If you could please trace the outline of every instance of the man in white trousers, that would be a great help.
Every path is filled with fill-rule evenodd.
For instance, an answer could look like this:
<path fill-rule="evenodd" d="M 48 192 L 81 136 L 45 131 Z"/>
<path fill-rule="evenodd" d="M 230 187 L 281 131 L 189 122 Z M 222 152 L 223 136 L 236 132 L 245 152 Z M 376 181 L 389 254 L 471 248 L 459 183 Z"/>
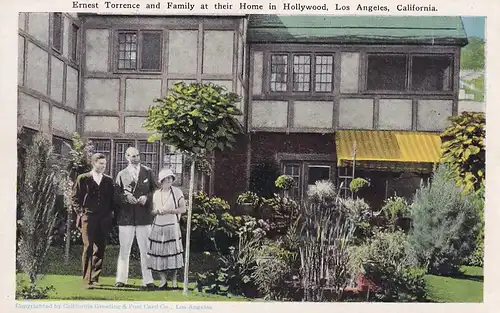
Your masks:
<path fill-rule="evenodd" d="M 133 147 L 129 147 L 126 151 L 125 156 L 129 164 L 126 168 L 119 172 L 116 178 L 117 189 L 121 199 L 117 216 L 117 222 L 119 229 L 119 234 L 120 250 L 117 264 L 116 287 L 124 287 L 127 283 L 129 272 L 129 261 L 131 248 L 135 237 L 140 251 L 143 283 L 143 288 L 147 290 L 153 290 L 155 287 L 152 272 L 147 267 L 147 256 L 149 240 L 148 238 L 151 230 L 152 216 L 151 212 L 152 208 L 152 196 L 157 187 L 156 181 L 150 168 L 140 164 L 140 154 L 137 148 Z"/>

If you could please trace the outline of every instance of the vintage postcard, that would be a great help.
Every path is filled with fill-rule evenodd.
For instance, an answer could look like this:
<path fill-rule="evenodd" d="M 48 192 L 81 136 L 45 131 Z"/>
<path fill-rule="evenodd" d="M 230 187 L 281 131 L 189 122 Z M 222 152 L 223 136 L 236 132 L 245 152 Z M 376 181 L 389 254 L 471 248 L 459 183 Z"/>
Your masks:
<path fill-rule="evenodd" d="M 163 2 L 137 1 L 61 1 L 48 4 L 19 4 L 3 13 L 8 44 L 2 81 L 6 96 L 4 127 L 11 141 L 4 139 L 12 171 L 7 182 L 4 251 L 8 281 L 1 310 L 6 312 L 33 309 L 41 311 L 174 311 L 267 310 L 357 310 L 368 304 L 397 303 L 416 311 L 418 303 L 453 310 L 488 312 L 493 301 L 495 266 L 495 210 L 494 179 L 496 147 L 491 139 L 486 150 L 486 114 L 490 130 L 496 126 L 493 106 L 498 65 L 493 58 L 498 15 L 488 1 L 473 3 L 458 2 L 453 9 L 444 2 L 404 4 L 395 3 L 247 2 Z M 12 142 L 16 131 L 16 154 Z"/>

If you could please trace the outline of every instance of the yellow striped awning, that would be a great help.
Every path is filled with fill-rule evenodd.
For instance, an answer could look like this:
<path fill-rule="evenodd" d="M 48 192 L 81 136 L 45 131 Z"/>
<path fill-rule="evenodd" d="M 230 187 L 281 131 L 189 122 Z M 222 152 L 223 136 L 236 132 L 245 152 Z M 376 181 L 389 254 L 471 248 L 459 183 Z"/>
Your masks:
<path fill-rule="evenodd" d="M 438 163 L 441 155 L 441 139 L 439 133 L 423 132 L 391 131 L 342 130 L 336 132 L 336 147 L 338 167 L 351 166 L 355 149 L 355 155 L 356 167 L 376 167 L 388 169 L 395 167 L 405 167 L 401 162 L 411 167 L 426 169 L 432 168 L 433 164 Z"/>

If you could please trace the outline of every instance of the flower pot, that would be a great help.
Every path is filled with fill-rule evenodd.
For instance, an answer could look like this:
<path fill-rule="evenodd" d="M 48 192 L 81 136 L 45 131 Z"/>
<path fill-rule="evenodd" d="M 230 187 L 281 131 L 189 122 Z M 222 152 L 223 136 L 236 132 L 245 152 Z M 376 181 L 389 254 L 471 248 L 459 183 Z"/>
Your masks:
<path fill-rule="evenodd" d="M 239 211 L 244 214 L 249 214 L 253 213 L 254 209 L 254 205 L 251 203 L 243 203 L 239 205 Z"/>

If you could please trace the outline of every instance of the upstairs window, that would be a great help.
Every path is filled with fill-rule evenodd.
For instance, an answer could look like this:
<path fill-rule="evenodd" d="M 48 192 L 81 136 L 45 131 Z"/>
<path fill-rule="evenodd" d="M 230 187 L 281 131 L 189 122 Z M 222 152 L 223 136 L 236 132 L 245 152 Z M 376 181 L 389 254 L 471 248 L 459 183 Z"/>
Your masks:
<path fill-rule="evenodd" d="M 412 59 L 412 69 L 411 86 L 414 91 L 450 91 L 452 86 L 451 82 L 452 64 L 451 57 L 445 56 L 414 56 Z"/>
<path fill-rule="evenodd" d="M 79 61 L 77 59 L 78 53 L 77 55 L 78 49 L 78 36 L 79 28 L 77 25 L 73 24 L 72 23 L 71 34 L 71 42 L 70 59 L 75 62 Z"/>
<path fill-rule="evenodd" d="M 400 93 L 411 92 L 425 93 L 440 92 L 448 93 L 452 91 L 453 60 L 451 55 L 430 55 L 398 54 L 368 54 L 366 68 L 366 90 L 380 92 L 396 92 Z"/>
<path fill-rule="evenodd" d="M 333 88 L 333 81 L 334 59 L 333 55 L 294 53 L 277 53 L 270 56 L 269 90 L 274 93 L 282 92 L 303 93 L 317 93 L 332 92 Z"/>
<path fill-rule="evenodd" d="M 271 83 L 270 90 L 274 92 L 282 92 L 287 91 L 288 71 L 288 55 L 271 55 L 271 77 L 270 81 Z"/>
<path fill-rule="evenodd" d="M 388 91 L 402 91 L 406 89 L 407 61 L 406 56 L 402 55 L 370 55 L 368 58 L 367 90 Z"/>
<path fill-rule="evenodd" d="M 60 53 L 62 53 L 62 45 L 63 23 L 63 18 L 62 13 L 53 13 L 52 15 L 53 19 L 52 40 L 52 45 L 53 49 Z"/>
<path fill-rule="evenodd" d="M 162 31 L 132 31 L 128 32 L 118 32 L 117 59 L 117 69 L 123 71 L 151 71 L 156 72 L 161 71 L 162 65 Z"/>

